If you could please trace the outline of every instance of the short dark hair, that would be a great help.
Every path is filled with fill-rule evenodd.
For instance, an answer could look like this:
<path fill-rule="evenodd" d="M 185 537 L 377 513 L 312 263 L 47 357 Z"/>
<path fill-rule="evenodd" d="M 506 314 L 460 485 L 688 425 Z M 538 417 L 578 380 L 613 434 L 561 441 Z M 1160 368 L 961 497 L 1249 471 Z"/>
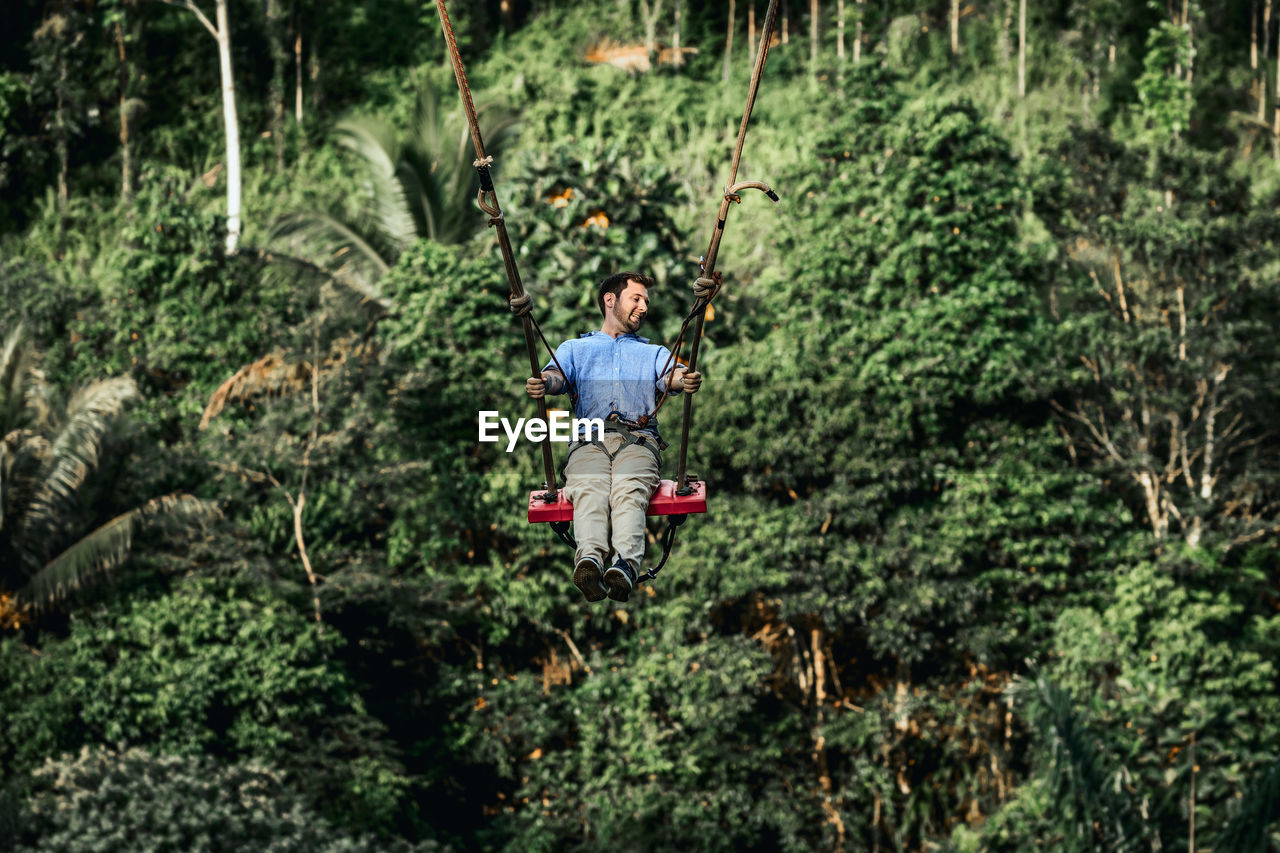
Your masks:
<path fill-rule="evenodd" d="M 597 293 L 597 304 L 602 315 L 605 316 L 604 298 L 605 294 L 611 293 L 619 297 L 630 281 L 635 281 L 648 289 L 653 288 L 656 284 L 651 277 L 635 271 L 625 271 L 610 275 L 603 279 L 598 286 Z"/>

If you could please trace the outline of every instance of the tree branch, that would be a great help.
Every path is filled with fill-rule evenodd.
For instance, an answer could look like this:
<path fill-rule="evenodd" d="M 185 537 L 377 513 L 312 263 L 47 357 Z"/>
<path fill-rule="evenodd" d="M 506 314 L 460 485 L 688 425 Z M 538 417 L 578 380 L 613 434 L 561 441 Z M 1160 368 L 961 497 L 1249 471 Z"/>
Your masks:
<path fill-rule="evenodd" d="M 158 0 L 164 4 L 186 9 L 192 12 L 213 37 L 217 39 L 219 34 L 217 29 L 197 5 L 191 0 Z"/>

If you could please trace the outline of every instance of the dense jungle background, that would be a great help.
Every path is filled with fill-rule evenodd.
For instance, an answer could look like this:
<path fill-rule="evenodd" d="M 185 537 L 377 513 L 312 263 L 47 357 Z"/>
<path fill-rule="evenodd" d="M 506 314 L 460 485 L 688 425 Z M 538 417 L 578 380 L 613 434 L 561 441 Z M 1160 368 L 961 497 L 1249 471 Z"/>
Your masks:
<path fill-rule="evenodd" d="M 792 0 L 781 8 L 739 175 L 774 185 L 780 204 L 753 193 L 732 209 L 719 261 L 726 282 L 706 325 L 689 467 L 710 481 L 711 513 L 686 523 L 664 574 L 625 604 L 587 605 L 571 584 L 570 551 L 524 519 L 526 493 L 543 482 L 537 449 L 476 443 L 478 410 L 528 417 L 527 358 L 492 232 L 474 200 L 478 180 L 434 4 L 404 0 L 13 0 L 0 44 L 0 846 L 13 850 L 1167 850 L 1280 851 L 1280 442 L 1280 334 L 1280 132 L 1277 17 L 1272 0 Z M 593 284 L 610 271 L 635 267 L 657 276 L 648 335 L 669 341 L 687 309 L 727 175 L 766 0 L 697 5 L 680 0 L 456 0 L 453 16 L 522 275 L 551 339 L 598 327 Z"/>

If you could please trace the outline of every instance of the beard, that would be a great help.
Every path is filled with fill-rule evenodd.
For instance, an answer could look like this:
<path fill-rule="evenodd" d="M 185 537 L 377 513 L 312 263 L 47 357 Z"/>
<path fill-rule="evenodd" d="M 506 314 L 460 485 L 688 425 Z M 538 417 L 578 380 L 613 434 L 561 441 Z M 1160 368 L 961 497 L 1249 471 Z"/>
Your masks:
<path fill-rule="evenodd" d="M 634 311 L 630 312 L 626 311 L 620 306 L 615 306 L 613 311 L 614 317 L 618 324 L 625 330 L 630 333 L 634 333 L 638 331 L 644 319 L 643 315 L 637 315 L 633 318 Z"/>

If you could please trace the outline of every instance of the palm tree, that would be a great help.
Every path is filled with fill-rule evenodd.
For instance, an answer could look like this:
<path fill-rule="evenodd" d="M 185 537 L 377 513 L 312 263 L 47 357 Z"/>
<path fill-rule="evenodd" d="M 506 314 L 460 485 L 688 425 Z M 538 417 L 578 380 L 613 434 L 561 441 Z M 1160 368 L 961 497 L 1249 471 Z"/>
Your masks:
<path fill-rule="evenodd" d="M 89 519 L 81 497 L 95 484 L 107 437 L 128 404 L 139 396 L 132 378 L 122 377 L 96 381 L 74 394 L 60 415 L 53 414 L 36 356 L 21 326 L 7 336 L 0 352 L 0 587 L 16 594 L 4 597 L 9 612 L 0 613 L 0 622 L 14 623 L 16 614 L 46 608 L 91 579 L 123 564 L 130 554 L 134 533 L 144 522 L 200 522 L 218 515 L 215 507 L 188 494 L 174 493 L 156 498 L 96 525 Z"/>
<path fill-rule="evenodd" d="M 442 113 L 438 91 L 422 84 L 409 132 L 401 134 L 388 120 L 375 116 L 354 116 L 341 121 L 334 130 L 338 143 L 355 155 L 364 191 L 354 218 L 335 212 L 311 211 L 291 214 L 278 221 L 271 237 L 277 246 L 287 241 L 299 246 L 295 253 L 310 257 L 343 277 L 368 284 L 377 281 L 405 249 L 421 237 L 444 243 L 458 243 L 475 233 L 480 221 L 474 206 L 475 183 L 472 148 L 467 126 L 460 111 Z M 487 150 L 496 152 L 512 134 L 516 118 L 491 107 L 480 107 Z"/>

